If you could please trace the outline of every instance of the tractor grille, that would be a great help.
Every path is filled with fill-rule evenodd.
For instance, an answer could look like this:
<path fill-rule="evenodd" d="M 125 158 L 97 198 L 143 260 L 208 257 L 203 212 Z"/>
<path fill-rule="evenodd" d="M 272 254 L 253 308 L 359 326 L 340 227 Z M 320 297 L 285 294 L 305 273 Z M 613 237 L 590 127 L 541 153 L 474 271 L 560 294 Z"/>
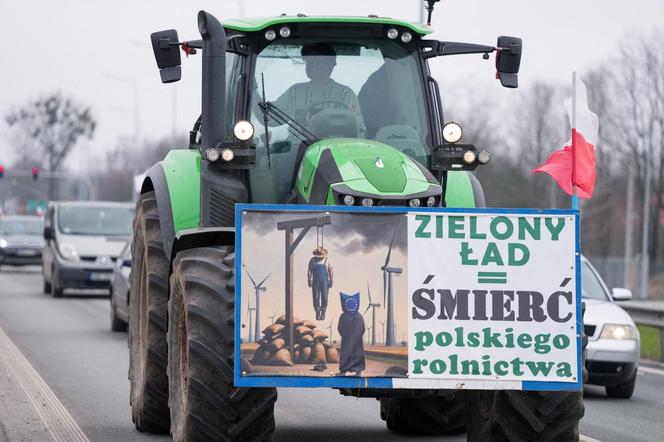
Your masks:
<path fill-rule="evenodd" d="M 213 227 L 230 227 L 234 226 L 234 207 L 237 201 L 232 198 L 230 198 L 217 190 L 213 187 L 210 191 L 210 221 Z"/>

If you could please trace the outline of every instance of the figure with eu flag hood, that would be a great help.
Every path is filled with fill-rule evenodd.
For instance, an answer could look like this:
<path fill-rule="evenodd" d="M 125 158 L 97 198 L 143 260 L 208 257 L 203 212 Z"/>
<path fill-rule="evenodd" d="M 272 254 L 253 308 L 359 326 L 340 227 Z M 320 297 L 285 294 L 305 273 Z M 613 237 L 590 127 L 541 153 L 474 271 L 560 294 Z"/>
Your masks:
<path fill-rule="evenodd" d="M 359 376 L 362 371 L 366 369 L 365 358 L 365 354 L 363 346 L 363 337 L 365 330 L 365 326 L 363 316 L 359 313 L 360 297 L 360 292 L 350 295 L 340 292 L 340 298 L 343 311 L 338 322 L 338 328 L 341 338 L 341 343 L 339 365 L 339 370 L 342 375 L 349 373 Z"/>

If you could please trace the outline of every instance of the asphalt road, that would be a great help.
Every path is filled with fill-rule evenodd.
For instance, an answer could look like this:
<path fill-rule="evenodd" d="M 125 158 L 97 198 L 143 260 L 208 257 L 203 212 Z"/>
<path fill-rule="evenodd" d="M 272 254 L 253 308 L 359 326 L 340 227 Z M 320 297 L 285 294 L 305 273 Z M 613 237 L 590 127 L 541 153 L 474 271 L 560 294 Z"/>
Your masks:
<path fill-rule="evenodd" d="M 167 440 L 168 436 L 152 436 L 136 432 L 131 422 L 128 395 L 126 334 L 109 332 L 109 299 L 77 296 L 55 299 L 41 293 L 41 276 L 38 269 L 13 270 L 4 266 L 0 272 L 0 325 L 52 390 L 90 440 L 101 441 Z M 438 440 L 438 438 L 401 438 L 388 432 L 379 416 L 379 406 L 376 400 L 342 397 L 334 390 L 281 389 L 276 408 L 277 429 L 273 441 L 315 440 L 322 441 L 358 440 L 373 441 L 398 440 Z M 636 392 L 633 398 L 627 401 L 607 398 L 602 388 L 588 387 L 585 394 L 586 414 L 581 424 L 581 432 L 585 437 L 605 441 L 646 441 L 661 440 L 664 433 L 664 370 L 659 375 L 656 371 L 639 374 Z M 444 439 L 452 441 L 466 440 L 464 434 Z"/>

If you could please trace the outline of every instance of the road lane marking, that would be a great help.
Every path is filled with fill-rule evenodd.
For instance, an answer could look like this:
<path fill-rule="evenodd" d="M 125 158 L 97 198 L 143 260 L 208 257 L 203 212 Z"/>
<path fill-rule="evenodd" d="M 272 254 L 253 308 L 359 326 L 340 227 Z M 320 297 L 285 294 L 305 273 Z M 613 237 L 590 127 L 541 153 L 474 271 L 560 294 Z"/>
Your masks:
<path fill-rule="evenodd" d="M 652 374 L 661 375 L 659 376 L 664 376 L 664 370 L 659 369 L 650 367 L 642 366 L 644 365 L 639 365 L 637 373 L 638 372 Z"/>
<path fill-rule="evenodd" d="M 0 326 L 0 357 L 9 369 L 16 381 L 22 388 L 35 410 L 40 417 L 55 442 L 89 442 L 89 440 L 65 407 L 59 400 L 50 388 L 3 330 Z"/>
<path fill-rule="evenodd" d="M 580 442 L 601 442 L 600 440 L 581 434 L 580 435 L 580 439 L 579 437 Z"/>

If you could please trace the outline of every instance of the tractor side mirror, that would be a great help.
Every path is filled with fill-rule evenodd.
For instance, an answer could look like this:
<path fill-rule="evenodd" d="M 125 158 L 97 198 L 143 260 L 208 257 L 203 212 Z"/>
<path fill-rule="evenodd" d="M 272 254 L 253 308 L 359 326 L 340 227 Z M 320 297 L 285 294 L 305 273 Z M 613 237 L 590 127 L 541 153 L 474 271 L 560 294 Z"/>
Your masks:
<path fill-rule="evenodd" d="M 497 40 L 498 53 L 496 57 L 496 66 L 498 78 L 503 86 L 509 88 L 518 88 L 518 74 L 520 65 L 522 49 L 522 39 L 514 37 L 500 36 Z"/>
<path fill-rule="evenodd" d="M 178 36 L 176 30 L 171 29 L 157 32 L 151 34 L 152 47 L 158 67 L 160 71 L 161 79 L 162 83 L 169 83 L 181 80 L 181 61 Z"/>
<path fill-rule="evenodd" d="M 43 236 L 45 240 L 52 240 L 53 238 L 53 231 L 52 227 L 45 227 L 43 231 Z"/>

